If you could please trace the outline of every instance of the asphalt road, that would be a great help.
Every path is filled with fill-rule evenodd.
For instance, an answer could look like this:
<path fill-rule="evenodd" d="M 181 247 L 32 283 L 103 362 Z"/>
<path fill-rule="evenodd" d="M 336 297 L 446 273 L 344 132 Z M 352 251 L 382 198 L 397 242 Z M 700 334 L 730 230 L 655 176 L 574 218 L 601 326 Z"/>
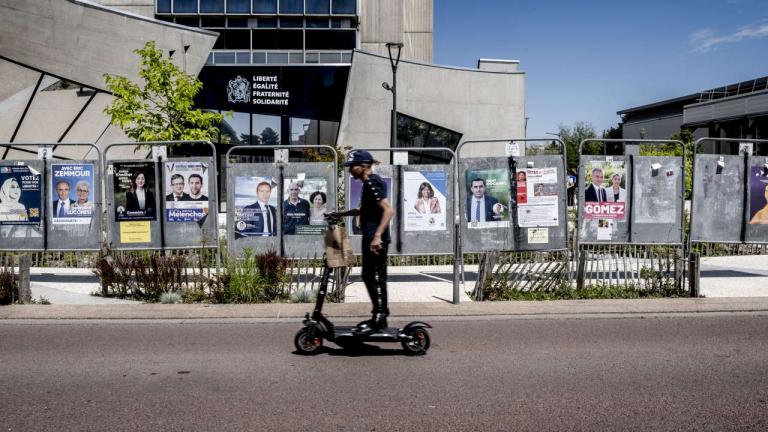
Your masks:
<path fill-rule="evenodd" d="M 300 323 L 291 321 L 0 321 L 0 431 L 135 430 L 261 431 L 266 430 L 314 431 L 603 430 L 768 430 L 768 314 L 745 313 L 609 319 L 585 318 L 576 319 L 438 318 L 432 320 L 432 346 L 427 356 L 407 357 L 393 344 L 352 354 L 332 347 L 311 358 L 293 354 L 292 338 Z"/>

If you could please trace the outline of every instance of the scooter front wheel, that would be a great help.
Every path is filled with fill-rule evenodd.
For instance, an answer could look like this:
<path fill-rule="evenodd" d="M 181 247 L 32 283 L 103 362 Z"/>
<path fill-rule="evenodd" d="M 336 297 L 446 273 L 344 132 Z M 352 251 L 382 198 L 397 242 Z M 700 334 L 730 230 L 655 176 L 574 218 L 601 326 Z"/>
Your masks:
<path fill-rule="evenodd" d="M 408 354 L 415 355 L 425 354 L 430 345 L 430 339 L 429 332 L 424 328 L 416 328 L 405 333 L 405 338 L 401 342 L 402 347 Z"/>
<path fill-rule="evenodd" d="M 323 338 L 312 334 L 315 333 L 306 327 L 298 331 L 294 339 L 294 343 L 295 347 L 299 353 L 307 355 L 316 353 L 323 344 Z"/>

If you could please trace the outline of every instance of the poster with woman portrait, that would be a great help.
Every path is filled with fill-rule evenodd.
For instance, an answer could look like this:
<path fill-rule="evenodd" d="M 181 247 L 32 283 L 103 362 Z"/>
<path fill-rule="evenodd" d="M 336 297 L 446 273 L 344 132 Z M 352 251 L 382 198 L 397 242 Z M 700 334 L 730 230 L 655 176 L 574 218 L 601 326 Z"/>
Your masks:
<path fill-rule="evenodd" d="M 41 175 L 27 166 L 0 166 L 0 225 L 36 225 L 40 223 L 41 217 L 42 200 Z"/>
<path fill-rule="evenodd" d="M 235 197 L 234 208 L 235 238 L 250 237 L 273 237 L 277 235 L 277 188 L 278 184 L 272 177 L 252 176 L 235 176 Z"/>
<path fill-rule="evenodd" d="M 52 203 L 51 212 L 51 222 L 55 225 L 90 224 L 94 209 L 94 164 L 77 163 L 79 164 L 51 164 L 50 199 Z"/>
<path fill-rule="evenodd" d="M 497 227 L 509 227 L 509 203 L 510 187 L 507 169 L 489 169 L 487 170 L 467 170 L 465 174 L 466 178 L 467 197 L 464 210 L 469 229 L 474 229 Z"/>
<path fill-rule="evenodd" d="M 768 163 L 763 166 L 753 166 L 751 169 L 749 184 L 750 207 L 749 224 L 756 225 L 768 224 Z"/>
<path fill-rule="evenodd" d="M 208 178 L 208 169 L 207 164 L 200 162 L 166 162 L 164 175 L 165 187 L 165 220 L 170 223 L 185 222 L 199 222 L 208 216 L 209 209 Z"/>
<path fill-rule="evenodd" d="M 320 177 L 311 177 L 297 176 L 297 177 L 284 177 L 284 189 L 283 194 L 284 200 L 282 205 L 283 213 L 283 235 L 302 235 L 321 234 L 327 225 L 324 218 L 323 214 L 328 212 L 327 179 Z"/>
<path fill-rule="evenodd" d="M 405 171 L 403 175 L 403 194 L 402 212 L 404 219 L 403 231 L 442 231 L 447 229 L 446 221 L 447 217 L 447 202 L 446 173 L 442 171 Z"/>
<path fill-rule="evenodd" d="M 154 196 L 155 186 L 155 167 L 154 162 L 116 162 L 112 164 L 113 177 L 113 188 L 115 208 L 115 217 L 117 222 L 128 221 L 137 221 L 156 220 L 158 202 Z"/>
<path fill-rule="evenodd" d="M 362 195 L 362 181 L 351 177 L 349 179 L 349 197 L 348 206 L 351 208 L 355 208 L 360 204 Z M 351 217 L 351 224 L 349 224 L 350 235 L 362 235 L 362 229 L 361 229 L 359 216 Z M 387 176 L 381 176 L 387 187 L 387 196 L 391 202 L 392 199 L 392 178 Z M 390 221 L 390 226 L 391 228 L 392 221 Z"/>

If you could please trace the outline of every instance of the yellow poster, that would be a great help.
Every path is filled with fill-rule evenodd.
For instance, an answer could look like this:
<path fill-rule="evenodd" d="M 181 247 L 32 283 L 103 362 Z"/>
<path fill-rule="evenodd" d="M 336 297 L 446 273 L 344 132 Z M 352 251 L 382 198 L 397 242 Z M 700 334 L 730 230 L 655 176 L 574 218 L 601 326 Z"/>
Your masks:
<path fill-rule="evenodd" d="M 121 243 L 151 243 L 151 228 L 150 221 L 131 221 L 129 222 L 120 222 L 120 239 Z"/>

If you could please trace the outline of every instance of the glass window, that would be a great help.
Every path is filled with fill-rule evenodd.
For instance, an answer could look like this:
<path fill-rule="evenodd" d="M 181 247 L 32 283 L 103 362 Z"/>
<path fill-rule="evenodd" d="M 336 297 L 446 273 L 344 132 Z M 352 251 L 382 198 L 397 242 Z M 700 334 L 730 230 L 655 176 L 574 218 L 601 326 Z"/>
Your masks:
<path fill-rule="evenodd" d="M 197 13 L 197 0 L 173 0 L 173 13 Z"/>
<path fill-rule="evenodd" d="M 224 0 L 200 0 L 200 13 L 222 13 L 225 11 L 224 4 Z"/>
<path fill-rule="evenodd" d="M 305 58 L 306 63 L 318 63 L 319 61 L 319 57 L 318 53 L 306 53 Z"/>
<path fill-rule="evenodd" d="M 229 52 L 218 52 L 213 54 L 215 54 L 215 55 L 214 59 L 216 64 L 235 64 L 235 53 Z"/>
<path fill-rule="evenodd" d="M 272 64 L 287 64 L 289 59 L 288 53 L 269 53 L 267 63 Z"/>
<path fill-rule="evenodd" d="M 356 0 L 332 0 L 332 14 L 345 14 L 354 15 L 357 13 L 356 4 Z"/>
<path fill-rule="evenodd" d="M 249 144 L 251 135 L 250 130 L 250 114 L 241 112 L 233 112 L 231 116 L 225 114 L 221 129 L 222 143 L 235 145 L 242 144 Z"/>
<path fill-rule="evenodd" d="M 206 62 L 207 66 L 208 65 L 214 64 L 214 57 L 213 52 L 210 52 L 207 57 Z"/>
<path fill-rule="evenodd" d="M 342 53 L 342 63 L 351 63 L 352 61 L 352 53 Z"/>
<path fill-rule="evenodd" d="M 334 28 L 352 28 L 352 20 L 349 18 L 332 18 L 331 21 L 331 27 Z"/>
<path fill-rule="evenodd" d="M 306 141 L 310 134 L 308 132 L 313 121 L 309 119 L 297 118 L 290 118 L 291 140 L 290 145 L 312 145 L 316 143 Z M 316 142 L 316 132 L 314 137 Z"/>
<path fill-rule="evenodd" d="M 250 64 L 251 62 L 251 53 L 249 52 L 237 52 L 236 55 L 237 64 Z"/>
<path fill-rule="evenodd" d="M 250 30 L 225 30 L 224 33 L 225 45 L 225 49 L 241 49 L 250 50 Z"/>
<path fill-rule="evenodd" d="M 222 28 L 226 26 L 225 18 L 221 17 L 201 17 L 201 27 L 211 28 L 212 27 L 217 27 Z"/>
<path fill-rule="evenodd" d="M 334 53 L 320 53 L 319 56 L 319 61 L 320 63 L 329 64 L 335 64 L 340 62 L 340 53 L 336 52 L 332 52 Z"/>
<path fill-rule="evenodd" d="M 253 145 L 280 145 L 281 118 L 277 116 L 253 114 L 252 119 L 252 125 L 253 135 L 251 143 Z"/>
<path fill-rule="evenodd" d="M 303 7 L 303 0 L 279 0 L 279 14 L 304 14 Z"/>
<path fill-rule="evenodd" d="M 307 18 L 306 23 L 306 27 L 309 28 L 328 28 L 329 26 L 329 20 L 326 18 Z"/>
<path fill-rule="evenodd" d="M 258 18 L 258 28 L 276 28 L 278 23 L 277 18 Z"/>
<path fill-rule="evenodd" d="M 356 48 L 356 32 L 352 31 L 330 30 L 306 30 L 306 49 L 335 50 L 333 49 L 344 50 L 351 50 Z"/>
<path fill-rule="evenodd" d="M 330 4 L 329 0 L 306 0 L 306 14 L 330 14 Z"/>
<path fill-rule="evenodd" d="M 226 5 L 226 13 L 251 13 L 250 6 L 250 0 L 227 0 Z"/>
<path fill-rule="evenodd" d="M 301 64 L 304 62 L 302 53 L 289 53 L 289 63 L 296 64 Z"/>
<path fill-rule="evenodd" d="M 174 21 L 173 17 L 171 16 L 157 16 L 156 19 L 161 21 L 173 23 Z"/>
<path fill-rule="evenodd" d="M 265 64 L 266 62 L 266 52 L 253 52 L 252 54 L 253 60 L 251 61 L 255 64 Z"/>
<path fill-rule="evenodd" d="M 252 49 L 258 49 L 269 50 L 278 48 L 278 30 L 262 30 L 252 30 Z"/>
<path fill-rule="evenodd" d="M 280 27 L 283 28 L 303 28 L 303 19 L 301 18 L 280 18 Z"/>
<path fill-rule="evenodd" d="M 190 27 L 199 27 L 199 18 L 197 17 L 176 17 L 176 24 L 177 24 Z"/>
<path fill-rule="evenodd" d="M 397 115 L 397 139 L 396 146 L 407 148 L 432 147 L 443 147 L 455 150 L 462 136 L 462 134 L 447 129 L 409 116 L 399 113 Z M 409 151 L 409 164 L 449 163 L 450 159 L 450 155 L 442 152 L 419 152 Z"/>
<path fill-rule="evenodd" d="M 227 26 L 233 28 L 247 28 L 248 26 L 248 19 L 246 18 L 228 18 L 227 21 Z"/>
<path fill-rule="evenodd" d="M 171 0 L 156 0 L 157 13 L 171 13 Z"/>
<path fill-rule="evenodd" d="M 252 5 L 253 3 L 253 13 L 277 14 L 277 0 L 253 0 Z"/>

